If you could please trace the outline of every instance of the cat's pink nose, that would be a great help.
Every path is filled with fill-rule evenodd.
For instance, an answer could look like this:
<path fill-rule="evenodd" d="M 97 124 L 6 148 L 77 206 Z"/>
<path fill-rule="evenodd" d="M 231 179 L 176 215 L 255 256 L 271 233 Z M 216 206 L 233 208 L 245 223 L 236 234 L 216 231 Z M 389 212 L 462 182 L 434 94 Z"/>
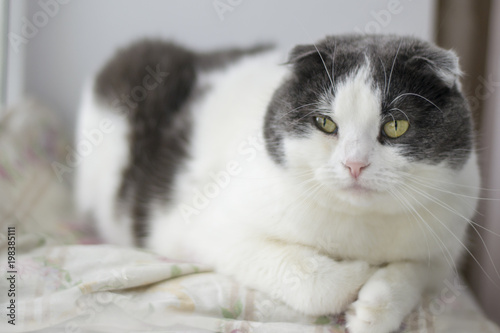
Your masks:
<path fill-rule="evenodd" d="M 350 173 L 353 178 L 357 179 L 361 173 L 362 170 L 369 166 L 369 163 L 356 161 L 351 161 L 349 160 L 345 162 L 344 166 L 350 170 Z"/>

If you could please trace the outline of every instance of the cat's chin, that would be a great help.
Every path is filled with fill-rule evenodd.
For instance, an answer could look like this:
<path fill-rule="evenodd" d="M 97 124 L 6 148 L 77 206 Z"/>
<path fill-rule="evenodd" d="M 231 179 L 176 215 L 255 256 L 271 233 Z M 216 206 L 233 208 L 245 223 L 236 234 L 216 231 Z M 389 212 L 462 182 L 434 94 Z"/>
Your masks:
<path fill-rule="evenodd" d="M 384 194 L 378 190 L 358 183 L 354 183 L 341 188 L 339 192 L 341 200 L 348 203 L 353 206 L 360 207 L 364 207 L 368 208 L 371 206 L 375 206 L 379 205 L 382 198 L 386 198 Z"/>

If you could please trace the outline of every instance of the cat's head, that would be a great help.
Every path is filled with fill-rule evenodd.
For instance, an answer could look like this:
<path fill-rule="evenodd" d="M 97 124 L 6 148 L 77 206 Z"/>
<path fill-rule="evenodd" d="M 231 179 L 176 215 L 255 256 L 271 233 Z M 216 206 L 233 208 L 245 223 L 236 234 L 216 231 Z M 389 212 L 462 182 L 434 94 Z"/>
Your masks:
<path fill-rule="evenodd" d="M 340 200 L 346 200 L 354 204 L 364 205 L 395 197 L 414 186 L 415 177 L 438 177 L 460 170 L 468 160 L 473 146 L 471 113 L 460 89 L 458 60 L 455 54 L 415 38 L 374 35 L 329 37 L 314 45 L 301 45 L 294 48 L 289 57 L 290 75 L 275 93 L 269 106 L 265 121 L 265 134 L 267 149 L 273 160 L 288 172 L 293 173 L 305 183 L 309 182 L 312 192 L 315 186 L 331 190 L 331 195 Z"/>

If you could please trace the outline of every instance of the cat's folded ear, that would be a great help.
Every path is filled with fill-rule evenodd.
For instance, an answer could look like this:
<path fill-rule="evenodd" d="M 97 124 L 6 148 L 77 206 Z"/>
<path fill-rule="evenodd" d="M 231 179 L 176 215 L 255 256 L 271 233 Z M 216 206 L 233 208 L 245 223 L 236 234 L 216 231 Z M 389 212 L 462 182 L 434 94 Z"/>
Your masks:
<path fill-rule="evenodd" d="M 287 64 L 295 64 L 312 56 L 314 57 L 318 57 L 322 56 L 319 50 L 313 45 L 297 45 L 290 51 L 288 59 Z"/>
<path fill-rule="evenodd" d="M 318 65 L 324 66 L 324 64 L 328 62 L 329 57 L 328 53 L 322 50 L 311 44 L 312 45 L 297 45 L 290 51 L 288 61 L 284 64 L 293 65 L 296 73 L 303 74 L 311 74 L 311 69 Z"/>
<path fill-rule="evenodd" d="M 409 63 L 413 63 L 422 69 L 426 69 L 430 71 L 440 79 L 441 79 L 446 86 L 450 88 L 456 84 L 460 86 L 459 80 L 463 73 L 460 69 L 459 63 L 459 59 L 455 52 L 451 50 L 447 50 L 436 48 L 435 49 L 427 51 L 426 54 L 413 56 L 413 57 L 409 59 Z"/>

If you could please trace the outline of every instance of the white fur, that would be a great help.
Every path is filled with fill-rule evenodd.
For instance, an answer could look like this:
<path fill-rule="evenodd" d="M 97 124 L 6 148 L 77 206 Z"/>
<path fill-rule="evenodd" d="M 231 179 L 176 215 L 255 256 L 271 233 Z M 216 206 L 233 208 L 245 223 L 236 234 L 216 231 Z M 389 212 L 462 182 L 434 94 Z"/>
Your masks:
<path fill-rule="evenodd" d="M 75 149 L 81 157 L 76 173 L 75 195 L 80 212 L 98 221 L 97 226 L 99 233 L 104 240 L 116 244 L 124 245 L 133 244 L 133 238 L 131 230 L 131 219 L 121 214 L 117 208 L 116 199 L 123 171 L 129 161 L 128 134 L 129 130 L 126 118 L 118 114 L 115 110 L 111 110 L 97 101 L 93 94 L 93 86 L 87 84 L 83 95 L 80 116 L 78 120 L 75 144 Z M 85 133 L 97 133 L 103 136 L 101 141 L 96 136 L 93 143 Z M 91 147 L 90 153 L 82 153 L 84 144 Z M 106 132 L 102 132 L 102 124 L 103 120 L 111 125 L 106 127 Z"/>
<path fill-rule="evenodd" d="M 197 102 L 194 135 L 190 149 L 193 158 L 184 165 L 182 174 L 177 177 L 175 202 L 167 207 L 157 202 L 152 208 L 151 236 L 147 239 L 147 246 L 166 255 L 179 259 L 201 261 L 214 265 L 218 271 L 232 275 L 245 284 L 267 292 L 298 310 L 317 316 L 347 310 L 350 333 L 388 332 L 397 328 L 402 320 L 417 303 L 424 288 L 440 282 L 454 266 L 462 250 L 467 222 L 474 212 L 479 181 L 475 152 L 462 170 L 453 171 L 445 164 L 435 166 L 409 162 L 399 154 L 398 148 L 379 144 L 377 140 L 381 119 L 379 107 L 382 91 L 374 90 L 369 79 L 368 67 L 364 67 L 336 88 L 336 98 L 322 107 L 339 127 L 338 137 L 328 136 L 318 130 L 307 138 L 285 138 L 285 168 L 274 164 L 258 141 L 266 108 L 273 92 L 288 74 L 286 67 L 276 65 L 280 59 L 275 53 L 245 59 L 225 70 L 208 74 L 200 80 L 200 85 L 209 85 L 212 89 L 206 97 Z M 127 159 L 125 136 L 128 130 L 123 119 L 114 119 L 117 129 L 97 151 L 85 160 L 79 176 L 79 200 L 83 207 L 96 215 L 104 235 L 111 241 L 123 243 L 131 241 L 129 224 L 117 219 L 114 203 L 120 174 Z M 94 126 L 100 116 L 111 117 L 110 112 L 88 97 L 83 107 L 83 126 Z M 370 165 L 362 172 L 356 185 L 345 164 L 349 160 L 360 160 Z M 237 164 L 239 171 L 229 176 L 228 163 Z M 213 190 L 212 199 L 200 196 L 206 189 Z"/>

